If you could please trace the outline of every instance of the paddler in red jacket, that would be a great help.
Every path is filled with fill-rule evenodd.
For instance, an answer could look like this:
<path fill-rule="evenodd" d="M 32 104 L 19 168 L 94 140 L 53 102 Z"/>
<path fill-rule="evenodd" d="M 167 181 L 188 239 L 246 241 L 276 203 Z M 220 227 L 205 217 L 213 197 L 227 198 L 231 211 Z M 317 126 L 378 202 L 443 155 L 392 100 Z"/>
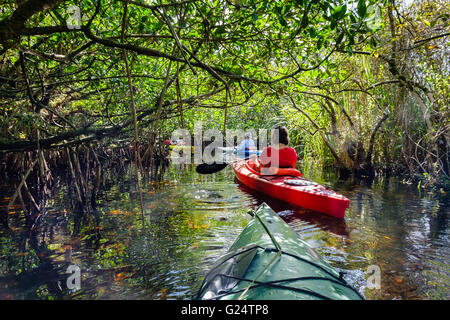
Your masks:
<path fill-rule="evenodd" d="M 257 156 L 253 154 L 250 158 L 255 162 L 255 167 L 261 170 L 261 172 L 267 174 L 271 174 L 279 168 L 295 168 L 295 165 L 298 158 L 296 151 L 292 148 L 288 146 L 290 141 L 289 136 L 289 132 L 287 128 L 283 126 L 278 126 L 272 131 L 271 140 L 271 146 L 265 148 L 261 154 L 258 162 Z"/>

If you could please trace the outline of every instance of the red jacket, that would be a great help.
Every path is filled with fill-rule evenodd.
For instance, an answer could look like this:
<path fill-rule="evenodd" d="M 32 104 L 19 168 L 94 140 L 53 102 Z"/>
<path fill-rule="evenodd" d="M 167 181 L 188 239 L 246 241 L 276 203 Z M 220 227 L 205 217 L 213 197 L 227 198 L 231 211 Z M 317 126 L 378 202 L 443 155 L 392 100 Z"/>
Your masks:
<path fill-rule="evenodd" d="M 281 168 L 295 168 L 295 165 L 298 158 L 296 151 L 290 147 L 286 147 L 280 150 L 272 147 L 268 147 L 263 150 L 260 156 L 261 163 L 264 167 L 268 167 L 273 166 Z M 278 159 L 278 166 L 276 163 Z"/>

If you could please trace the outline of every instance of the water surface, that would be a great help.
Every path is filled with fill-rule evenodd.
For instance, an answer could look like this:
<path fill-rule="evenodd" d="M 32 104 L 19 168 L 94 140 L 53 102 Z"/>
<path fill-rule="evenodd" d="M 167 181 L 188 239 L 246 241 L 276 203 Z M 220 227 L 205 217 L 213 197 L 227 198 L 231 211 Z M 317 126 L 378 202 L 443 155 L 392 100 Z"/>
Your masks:
<path fill-rule="evenodd" d="M 333 266 L 346 273 L 345 279 L 369 299 L 449 299 L 449 197 L 444 194 L 428 194 L 394 179 L 377 178 L 370 184 L 364 181 L 339 181 L 334 173 L 308 176 L 318 182 L 328 184 L 336 191 L 352 200 L 344 221 L 315 212 L 292 206 L 256 193 L 237 183 L 230 167 L 214 175 L 199 176 L 192 166 L 177 167 L 172 165 L 164 175 L 162 180 L 144 184 L 143 191 L 144 217 L 141 212 L 131 168 L 122 172 L 105 174 L 102 181 L 96 208 L 82 214 L 73 209 L 74 186 L 62 181 L 55 185 L 54 195 L 47 203 L 46 212 L 33 227 L 20 201 L 8 213 L 9 231 L 0 225 L 0 299 L 191 299 L 196 293 L 205 274 L 219 257 L 225 253 L 250 219 L 247 211 L 265 201 L 306 241 Z M 74 264 L 81 268 L 81 290 L 67 289 L 67 267 Z M 381 289 L 367 289 L 367 267 L 377 265 L 381 272 Z M 12 193 L 10 185 L 1 185 L 0 207 L 6 208 Z"/>

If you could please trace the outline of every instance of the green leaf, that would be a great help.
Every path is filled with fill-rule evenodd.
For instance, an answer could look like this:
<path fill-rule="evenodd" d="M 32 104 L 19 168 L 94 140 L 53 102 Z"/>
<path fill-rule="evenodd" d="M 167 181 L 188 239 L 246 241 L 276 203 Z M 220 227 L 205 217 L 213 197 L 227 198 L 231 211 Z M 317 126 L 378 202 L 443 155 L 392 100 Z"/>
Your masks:
<path fill-rule="evenodd" d="M 291 7 L 292 6 L 288 4 L 284 6 L 283 7 L 281 11 L 282 14 L 285 15 L 290 11 Z"/>
<path fill-rule="evenodd" d="M 339 45 L 341 42 L 344 36 L 344 34 L 342 31 L 338 36 L 336 40 L 336 45 Z"/>
<path fill-rule="evenodd" d="M 219 35 L 225 33 L 226 33 L 226 30 L 225 26 L 219 26 L 215 29 L 214 33 L 215 35 Z"/>
<path fill-rule="evenodd" d="M 337 22 L 336 21 L 332 21 L 330 25 L 330 27 L 333 31 L 336 27 L 337 25 Z"/>
<path fill-rule="evenodd" d="M 317 42 L 316 46 L 317 50 L 320 50 L 323 44 L 323 39 L 324 38 L 320 37 Z"/>
<path fill-rule="evenodd" d="M 302 18 L 301 24 L 301 28 L 305 28 L 308 24 L 309 23 L 308 16 L 305 16 L 303 20 Z"/>
<path fill-rule="evenodd" d="M 135 7 L 131 6 L 130 9 L 130 13 L 128 14 L 132 17 L 135 17 L 136 15 L 136 11 Z"/>
<path fill-rule="evenodd" d="M 347 47 L 347 51 L 351 56 L 353 53 L 353 51 L 351 46 L 349 46 Z"/>
<path fill-rule="evenodd" d="M 354 34 L 349 34 L 349 45 L 351 46 L 355 44 L 354 38 Z"/>
<path fill-rule="evenodd" d="M 278 20 L 281 26 L 286 27 L 287 25 L 287 23 L 285 19 L 280 15 L 278 16 Z"/>
<path fill-rule="evenodd" d="M 341 6 L 339 6 L 337 7 L 332 15 L 332 19 L 333 18 L 336 20 L 341 20 L 345 15 L 347 10 L 347 6 L 345 5 Z"/>
<path fill-rule="evenodd" d="M 277 14 L 277 15 L 281 15 L 282 14 L 282 10 L 283 8 L 278 4 L 276 4 L 274 8 L 274 9 Z"/>
<path fill-rule="evenodd" d="M 359 0 L 357 7 L 357 12 L 360 18 L 363 19 L 365 17 L 367 10 L 367 9 L 366 5 L 365 0 Z"/>

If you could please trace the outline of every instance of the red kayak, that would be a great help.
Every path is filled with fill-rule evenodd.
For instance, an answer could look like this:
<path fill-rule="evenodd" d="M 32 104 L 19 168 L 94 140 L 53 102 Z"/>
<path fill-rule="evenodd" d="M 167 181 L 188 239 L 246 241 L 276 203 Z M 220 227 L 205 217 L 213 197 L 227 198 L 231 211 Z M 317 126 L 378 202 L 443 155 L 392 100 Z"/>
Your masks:
<path fill-rule="evenodd" d="M 312 181 L 302 178 L 300 172 L 295 169 L 279 169 L 275 175 L 262 175 L 256 168 L 252 160 L 242 160 L 233 164 L 233 168 L 239 181 L 248 187 L 255 190 L 286 202 L 323 213 L 339 218 L 344 218 L 345 211 L 349 206 L 350 200 L 343 196 L 327 188 Z"/>

